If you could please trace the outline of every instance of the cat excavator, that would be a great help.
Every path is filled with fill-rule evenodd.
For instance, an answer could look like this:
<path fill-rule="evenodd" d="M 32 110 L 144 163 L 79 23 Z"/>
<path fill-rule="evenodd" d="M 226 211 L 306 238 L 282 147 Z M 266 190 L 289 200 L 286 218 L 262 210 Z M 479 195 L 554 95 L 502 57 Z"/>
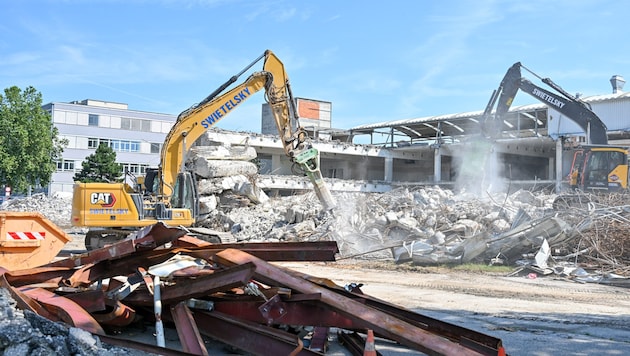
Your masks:
<path fill-rule="evenodd" d="M 601 193 L 628 190 L 628 147 L 608 145 L 607 126 L 591 109 L 589 104 L 568 93 L 550 79 L 540 77 L 525 67 L 519 61 L 509 68 L 498 89 L 494 91 L 483 115 L 482 124 L 482 131 L 487 138 L 494 139 L 499 137 L 504 115 L 507 113 L 518 91 L 521 90 L 569 118 L 581 127 L 586 134 L 587 142 L 572 149 L 573 153 L 573 160 L 567 183 L 572 190 L 577 191 L 596 193 Z M 531 73 L 556 92 L 552 92 L 536 85 L 521 75 L 521 67 Z M 561 199 L 570 200 L 569 196 L 565 195 Z"/>
<path fill-rule="evenodd" d="M 272 51 L 267 50 L 239 73 L 233 76 L 199 103 L 180 113 L 174 125 L 166 137 L 160 155 L 160 163 L 157 169 L 148 169 L 143 178 L 142 190 L 127 183 L 74 183 L 71 222 L 73 226 L 90 228 L 85 237 L 87 249 L 100 247 L 104 238 L 118 238 L 126 236 L 136 229 L 162 222 L 172 226 L 195 227 L 202 219 L 199 210 L 199 199 L 194 175 L 185 165 L 187 152 L 195 141 L 209 129 L 236 109 L 251 96 L 264 88 L 266 100 L 269 104 L 286 154 L 297 168 L 308 176 L 325 212 L 335 208 L 335 203 L 321 175 L 318 149 L 313 147 L 305 131 L 299 124 L 295 102 L 283 64 Z M 260 60 L 264 60 L 263 70 L 255 72 L 240 84 L 227 89 Z"/>

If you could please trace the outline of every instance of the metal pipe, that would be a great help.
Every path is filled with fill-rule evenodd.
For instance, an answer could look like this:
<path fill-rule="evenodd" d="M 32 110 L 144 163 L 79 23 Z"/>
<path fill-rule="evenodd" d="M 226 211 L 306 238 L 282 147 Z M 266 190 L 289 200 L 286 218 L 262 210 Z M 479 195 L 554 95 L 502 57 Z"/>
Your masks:
<path fill-rule="evenodd" d="M 155 326 L 156 332 L 156 336 L 157 346 L 161 347 L 165 347 L 165 339 L 163 325 L 161 317 L 162 309 L 160 286 L 160 276 L 154 276 L 154 311 L 156 322 Z"/>

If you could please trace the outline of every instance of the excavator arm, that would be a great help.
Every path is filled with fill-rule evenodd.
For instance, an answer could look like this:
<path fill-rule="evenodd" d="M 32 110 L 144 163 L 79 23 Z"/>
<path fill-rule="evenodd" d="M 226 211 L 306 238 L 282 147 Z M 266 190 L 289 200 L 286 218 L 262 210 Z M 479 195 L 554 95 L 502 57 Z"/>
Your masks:
<path fill-rule="evenodd" d="M 521 76 L 521 68 L 526 68 L 518 61 L 509 68 L 498 89 L 494 91 L 492 96 L 484 112 L 482 129 L 487 136 L 496 138 L 501 127 L 500 123 L 504 114 L 509 110 L 519 89 L 530 95 L 564 115 L 580 126 L 586 133 L 590 144 L 604 145 L 608 143 L 606 126 L 592 110 L 589 105 L 568 93 L 548 78 L 540 78 L 543 82 L 559 93 L 557 94 L 542 88 Z M 491 113 L 496 103 L 496 111 Z"/>
<path fill-rule="evenodd" d="M 319 152 L 311 146 L 304 131 L 299 125 L 289 81 L 283 65 L 273 52 L 268 50 L 238 74 L 234 76 L 198 104 L 182 112 L 166 138 L 161 153 L 161 162 L 158 173 L 158 194 L 164 202 L 176 204 L 182 199 L 177 199 L 178 192 L 175 187 L 179 174 L 185 171 L 186 154 L 193 143 L 211 127 L 215 125 L 257 92 L 264 88 L 266 99 L 270 105 L 285 152 L 295 164 L 299 165 L 309 178 L 325 210 L 329 210 L 335 207 L 335 203 L 323 179 L 319 166 Z M 229 86 L 236 82 L 241 75 L 262 59 L 264 59 L 263 70 L 252 74 L 242 83 L 228 90 Z"/>

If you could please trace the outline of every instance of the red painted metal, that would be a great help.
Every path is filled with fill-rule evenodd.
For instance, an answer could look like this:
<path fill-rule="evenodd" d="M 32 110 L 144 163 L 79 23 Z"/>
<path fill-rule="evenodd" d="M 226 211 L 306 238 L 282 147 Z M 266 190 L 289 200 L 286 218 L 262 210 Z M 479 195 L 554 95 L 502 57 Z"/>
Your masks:
<path fill-rule="evenodd" d="M 209 355 L 203 340 L 196 325 L 191 312 L 184 302 L 180 302 L 173 306 L 170 309 L 182 347 L 184 351 L 196 355 Z"/>
<path fill-rule="evenodd" d="M 92 264 L 97 262 L 115 259 L 131 254 L 137 251 L 152 249 L 173 241 L 187 233 L 182 229 L 168 227 L 162 223 L 158 223 L 153 225 L 146 235 L 135 239 L 128 239 L 117 242 L 105 247 L 94 250 L 87 253 L 71 257 L 50 263 L 45 266 L 54 267 L 73 267 Z"/>
<path fill-rule="evenodd" d="M 26 285 L 37 284 L 43 284 L 47 283 L 57 285 L 61 282 L 62 279 L 70 276 L 74 273 L 73 269 L 64 267 L 39 267 L 30 269 L 18 270 L 4 273 L 5 278 L 10 285 L 14 287 L 18 287 Z"/>
<path fill-rule="evenodd" d="M 336 327 L 348 329 L 359 329 L 361 326 L 356 324 L 353 319 L 327 307 L 324 304 L 316 302 L 289 302 L 284 302 L 285 313 L 279 318 L 275 319 L 275 324 L 300 325 Z M 250 301 L 239 299 L 229 301 L 223 300 L 214 300 L 214 309 L 222 313 L 234 316 L 243 319 L 263 324 L 267 323 L 268 319 L 264 317 L 259 309 L 264 301 Z"/>
<path fill-rule="evenodd" d="M 133 349 L 145 352 L 151 354 L 165 356 L 189 356 L 192 354 L 185 352 L 165 347 L 161 347 L 154 345 L 139 342 L 128 339 L 124 339 L 107 335 L 102 334 L 98 336 L 101 341 L 108 344 L 123 347 L 129 349 Z"/>
<path fill-rule="evenodd" d="M 67 298 L 73 301 L 82 307 L 82 308 L 91 313 L 95 312 L 104 311 L 106 308 L 105 296 L 103 291 L 97 290 L 87 290 L 85 291 L 77 291 L 65 293 L 62 294 L 58 292 L 58 293 Z"/>
<path fill-rule="evenodd" d="M 27 287 L 20 287 L 21 292 L 37 301 L 51 313 L 57 316 L 66 323 L 89 332 L 99 334 L 104 334 L 104 330 L 93 317 L 77 304 L 69 299 L 57 295 L 44 289 Z"/>
<path fill-rule="evenodd" d="M 103 325 L 123 327 L 121 326 L 128 326 L 136 320 L 136 311 L 132 308 L 127 306 L 119 301 L 108 301 L 108 306 L 109 312 L 105 313 L 93 313 L 91 314 L 97 322 Z"/>
<path fill-rule="evenodd" d="M 57 321 L 61 320 L 54 314 L 45 309 L 42 305 L 32 298 L 26 295 L 21 291 L 17 288 L 10 285 L 7 281 L 5 272 L 5 274 L 0 275 L 0 285 L 7 290 L 8 290 L 12 297 L 16 302 L 17 306 L 21 309 L 25 310 L 29 310 L 41 316 L 53 321 Z"/>
<path fill-rule="evenodd" d="M 417 313 L 397 306 L 377 298 L 366 295 L 360 290 L 360 285 L 353 285 L 349 286 L 350 292 L 345 288 L 330 284 L 329 282 L 319 281 L 326 288 L 337 293 L 344 298 L 350 298 L 387 313 L 392 316 L 410 323 L 418 327 L 449 339 L 485 355 L 497 355 L 502 348 L 502 341 L 497 338 L 446 322 Z"/>
<path fill-rule="evenodd" d="M 346 298 L 341 298 L 335 293 L 303 279 L 294 277 L 288 273 L 256 257 L 235 249 L 228 249 L 216 254 L 215 258 L 219 263 L 227 265 L 249 263 L 253 263 L 256 267 L 255 278 L 263 282 L 272 285 L 273 281 L 277 281 L 283 285 L 303 293 L 321 293 L 321 301 L 345 315 L 349 317 L 359 318 L 363 327 L 371 329 L 390 339 L 417 350 L 429 353 L 439 353 L 449 355 L 480 355 L 480 353 L 431 333 L 405 321 L 399 320 L 384 312 L 364 305 L 357 301 Z"/>
<path fill-rule="evenodd" d="M 247 283 L 253 277 L 255 266 L 249 262 L 244 264 L 199 277 L 194 279 L 188 278 L 182 278 L 174 279 L 175 283 L 163 287 L 161 293 L 161 300 L 164 305 L 175 303 L 186 299 L 206 296 L 218 291 L 227 291 L 233 288 L 241 286 Z M 145 290 L 137 290 L 124 299 L 128 304 L 147 305 L 145 306 L 153 305 L 153 297 Z"/>
<path fill-rule="evenodd" d="M 267 243 L 263 242 L 253 243 L 232 243 L 212 244 L 206 245 L 201 243 L 199 247 L 178 248 L 179 251 L 186 251 L 189 255 L 205 259 L 208 259 L 216 253 L 229 248 L 235 248 L 267 261 L 335 261 L 335 255 L 339 252 L 336 241 L 316 241 L 314 242 L 283 242 Z"/>
<path fill-rule="evenodd" d="M 198 326 L 201 333 L 236 347 L 251 354 L 264 356 L 273 355 L 298 355 L 302 356 L 311 355 L 322 355 L 321 353 L 308 349 L 304 348 L 300 340 L 294 335 L 281 330 L 254 323 L 249 322 L 213 311 L 214 312 L 194 312 L 193 316 Z"/>

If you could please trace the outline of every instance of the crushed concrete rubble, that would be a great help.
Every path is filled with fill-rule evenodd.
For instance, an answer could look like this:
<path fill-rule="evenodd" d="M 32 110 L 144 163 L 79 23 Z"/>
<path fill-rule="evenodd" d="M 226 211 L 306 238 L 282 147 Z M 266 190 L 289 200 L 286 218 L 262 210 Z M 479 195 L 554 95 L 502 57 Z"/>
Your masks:
<path fill-rule="evenodd" d="M 202 178 L 200 186 L 204 187 L 202 198 L 207 216 L 201 226 L 215 230 L 228 232 L 239 242 L 320 241 L 336 241 L 339 246 L 341 258 L 392 259 L 398 263 L 409 262 L 422 265 L 471 263 L 501 264 L 521 267 L 525 264 L 536 266 L 535 255 L 546 242 L 550 251 L 546 268 L 580 266 L 598 273 L 625 276 L 630 275 L 630 234 L 628 228 L 630 221 L 630 206 L 623 204 L 626 199 L 612 195 L 606 200 L 589 198 L 589 204 L 559 211 L 552 207 L 558 195 L 520 190 L 514 193 L 481 197 L 432 186 L 395 189 L 386 193 L 362 193 L 334 192 L 335 199 L 340 202 L 334 212 L 323 212 L 314 193 L 270 197 L 258 187 L 252 176 L 235 175 L 229 177 L 215 178 L 212 184 Z M 67 227 L 70 215 L 70 196 L 62 194 L 49 197 L 39 194 L 29 198 L 9 200 L 2 205 L 1 210 L 20 211 L 38 211 L 61 227 Z"/>
<path fill-rule="evenodd" d="M 37 355 L 41 356 L 48 355 L 82 355 L 89 356 L 122 355 L 137 356 L 150 354 L 131 349 L 126 349 L 102 343 L 99 339 L 88 332 L 76 327 L 70 327 L 63 323 L 51 321 L 29 310 L 18 309 L 15 301 L 5 288 L 0 288 L 0 354 L 8 356 Z"/>

